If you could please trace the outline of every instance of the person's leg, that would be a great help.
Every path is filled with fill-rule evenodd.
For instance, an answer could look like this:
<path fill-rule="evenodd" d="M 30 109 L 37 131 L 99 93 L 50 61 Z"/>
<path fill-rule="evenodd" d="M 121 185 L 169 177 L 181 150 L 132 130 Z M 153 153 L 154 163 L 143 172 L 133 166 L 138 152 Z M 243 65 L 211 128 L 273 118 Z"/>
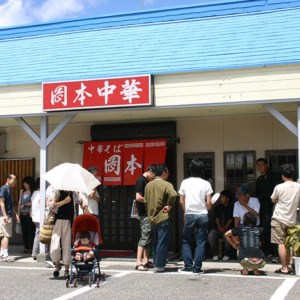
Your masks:
<path fill-rule="evenodd" d="M 35 223 L 35 228 L 36 226 L 34 241 L 32 251 L 32 256 L 35 260 L 36 258 L 36 257 L 39 253 L 39 248 L 40 244 L 39 239 L 40 223 Z"/>
<path fill-rule="evenodd" d="M 28 228 L 28 221 L 27 223 L 28 216 L 20 214 L 20 219 L 22 230 L 23 242 L 24 246 L 24 250 L 27 251 L 29 250 L 29 246 L 28 233 L 29 235 Z"/>
<path fill-rule="evenodd" d="M 137 256 L 136 268 L 141 271 L 145 271 L 147 270 L 148 258 L 148 249 L 147 249 L 150 243 L 151 239 L 151 226 L 149 222 L 147 215 L 146 217 L 139 217 L 140 225 L 140 229 L 141 235 L 138 243 Z"/>
<path fill-rule="evenodd" d="M 36 228 L 34 223 L 33 222 L 31 217 L 29 217 L 29 248 L 30 246 L 29 250 L 32 250 L 33 249 L 33 245 L 35 237 L 35 232 Z"/>
<path fill-rule="evenodd" d="M 282 271 L 284 272 L 288 272 L 289 258 L 289 254 L 284 244 L 279 244 L 278 247 L 279 258 L 282 266 Z"/>
<path fill-rule="evenodd" d="M 194 238 L 195 226 L 195 219 L 194 215 L 186 215 L 185 218 L 185 222 L 183 230 L 182 243 L 182 256 L 186 270 L 192 270 L 193 264 L 193 256 L 191 247 L 191 243 L 193 236 Z"/>
<path fill-rule="evenodd" d="M 168 251 L 168 244 L 170 232 L 171 224 L 170 220 L 168 220 L 156 226 L 157 232 L 157 242 L 155 258 L 155 267 L 159 269 L 163 269 L 165 268 Z"/>
<path fill-rule="evenodd" d="M 230 257 L 231 256 L 231 252 L 232 248 L 230 244 L 227 240 L 224 234 L 222 236 L 224 244 L 224 256 Z"/>
<path fill-rule="evenodd" d="M 208 235 L 208 241 L 211 251 L 211 257 L 218 256 L 218 239 L 219 235 L 217 230 L 215 229 L 211 229 Z"/>
<path fill-rule="evenodd" d="M 50 248 L 50 255 L 51 259 L 54 264 L 59 264 L 59 263 L 61 259 L 61 251 L 60 242 L 62 231 L 62 226 L 61 224 L 62 220 L 56 220 L 56 222 L 53 228 L 53 231 L 51 239 Z"/>
<path fill-rule="evenodd" d="M 6 224 L 4 221 L 2 217 L 0 217 L 0 231 L 2 236 L 1 243 L 1 250 L 2 258 L 9 258 L 8 249 L 9 243 L 9 239 L 12 235 L 12 218 L 9 218 L 8 222 Z"/>
<path fill-rule="evenodd" d="M 65 266 L 65 272 L 67 272 L 69 271 L 69 267 L 71 260 L 71 250 L 70 252 L 71 246 L 71 225 L 69 220 L 62 220 L 62 234 L 61 238 L 62 256 L 62 262 Z"/>
<path fill-rule="evenodd" d="M 197 219 L 195 235 L 196 242 L 195 259 L 193 270 L 195 272 L 200 272 L 202 267 L 202 263 L 205 252 L 205 243 L 207 238 L 208 224 L 208 215 L 199 215 Z"/>

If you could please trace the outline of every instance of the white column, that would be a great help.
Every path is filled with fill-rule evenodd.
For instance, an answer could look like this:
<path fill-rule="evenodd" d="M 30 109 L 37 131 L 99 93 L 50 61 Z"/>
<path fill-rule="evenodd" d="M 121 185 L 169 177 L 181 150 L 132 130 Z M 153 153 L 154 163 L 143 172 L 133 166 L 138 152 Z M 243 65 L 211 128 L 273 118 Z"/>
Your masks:
<path fill-rule="evenodd" d="M 40 175 L 45 174 L 48 168 L 47 166 L 48 164 L 48 154 L 47 147 L 48 125 L 48 117 L 46 116 L 42 116 L 40 120 Z M 41 176 L 40 179 L 40 224 L 43 224 L 45 208 L 45 201 L 46 181 Z M 41 254 L 45 254 L 45 245 L 41 243 L 40 244 L 40 252 Z"/>

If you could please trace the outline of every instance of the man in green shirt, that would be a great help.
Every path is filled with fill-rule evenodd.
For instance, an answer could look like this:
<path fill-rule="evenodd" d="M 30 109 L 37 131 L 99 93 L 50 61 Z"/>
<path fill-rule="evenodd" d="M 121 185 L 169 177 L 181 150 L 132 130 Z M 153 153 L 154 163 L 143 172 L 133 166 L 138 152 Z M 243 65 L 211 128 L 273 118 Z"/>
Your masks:
<path fill-rule="evenodd" d="M 154 242 L 153 246 L 154 252 L 153 254 L 155 267 L 153 272 L 164 272 L 168 250 L 168 242 L 170 234 L 171 224 L 171 211 L 177 196 L 177 193 L 172 184 L 166 181 L 168 178 L 169 173 L 167 168 L 165 165 L 159 164 L 155 171 L 156 178 L 145 186 L 144 201 L 147 211 L 148 218 L 153 230 L 154 235 L 153 238 Z"/>

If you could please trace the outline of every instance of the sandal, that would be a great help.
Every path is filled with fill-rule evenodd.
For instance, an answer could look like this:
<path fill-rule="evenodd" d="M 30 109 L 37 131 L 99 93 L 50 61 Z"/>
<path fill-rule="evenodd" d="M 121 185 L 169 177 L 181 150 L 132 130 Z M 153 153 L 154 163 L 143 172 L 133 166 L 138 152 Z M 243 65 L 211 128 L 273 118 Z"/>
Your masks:
<path fill-rule="evenodd" d="M 135 270 L 142 271 L 148 271 L 148 269 L 146 265 L 140 264 L 141 265 L 136 265 Z"/>
<path fill-rule="evenodd" d="M 69 271 L 65 271 L 64 274 L 64 279 L 69 279 L 70 275 L 69 276 Z"/>
<path fill-rule="evenodd" d="M 260 276 L 266 274 L 262 271 L 258 270 L 254 270 L 253 273 L 255 276 Z"/>
<path fill-rule="evenodd" d="M 274 274 L 275 273 L 284 275 L 288 275 L 292 272 L 289 270 L 286 272 L 282 271 L 282 268 L 275 270 Z"/>
<path fill-rule="evenodd" d="M 143 265 L 147 268 L 154 268 L 154 264 L 151 262 L 149 261 L 145 264 Z"/>
<path fill-rule="evenodd" d="M 244 269 L 242 269 L 241 271 L 240 269 L 240 274 L 243 275 L 249 275 L 249 274 L 248 270 Z"/>

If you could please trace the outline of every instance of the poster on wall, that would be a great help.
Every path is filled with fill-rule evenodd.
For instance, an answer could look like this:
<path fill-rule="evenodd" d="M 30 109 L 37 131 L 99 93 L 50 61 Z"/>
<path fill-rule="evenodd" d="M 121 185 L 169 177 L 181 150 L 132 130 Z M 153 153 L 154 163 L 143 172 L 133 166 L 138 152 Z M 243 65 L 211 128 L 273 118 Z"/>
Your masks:
<path fill-rule="evenodd" d="M 159 163 L 165 163 L 167 146 L 167 140 L 163 139 L 157 140 L 145 140 L 123 141 L 101 142 L 85 142 L 83 150 L 83 167 L 87 169 L 91 166 L 96 166 L 99 170 L 99 176 L 98 178 L 103 185 L 134 185 L 139 176 L 141 175 L 150 164 Z"/>

